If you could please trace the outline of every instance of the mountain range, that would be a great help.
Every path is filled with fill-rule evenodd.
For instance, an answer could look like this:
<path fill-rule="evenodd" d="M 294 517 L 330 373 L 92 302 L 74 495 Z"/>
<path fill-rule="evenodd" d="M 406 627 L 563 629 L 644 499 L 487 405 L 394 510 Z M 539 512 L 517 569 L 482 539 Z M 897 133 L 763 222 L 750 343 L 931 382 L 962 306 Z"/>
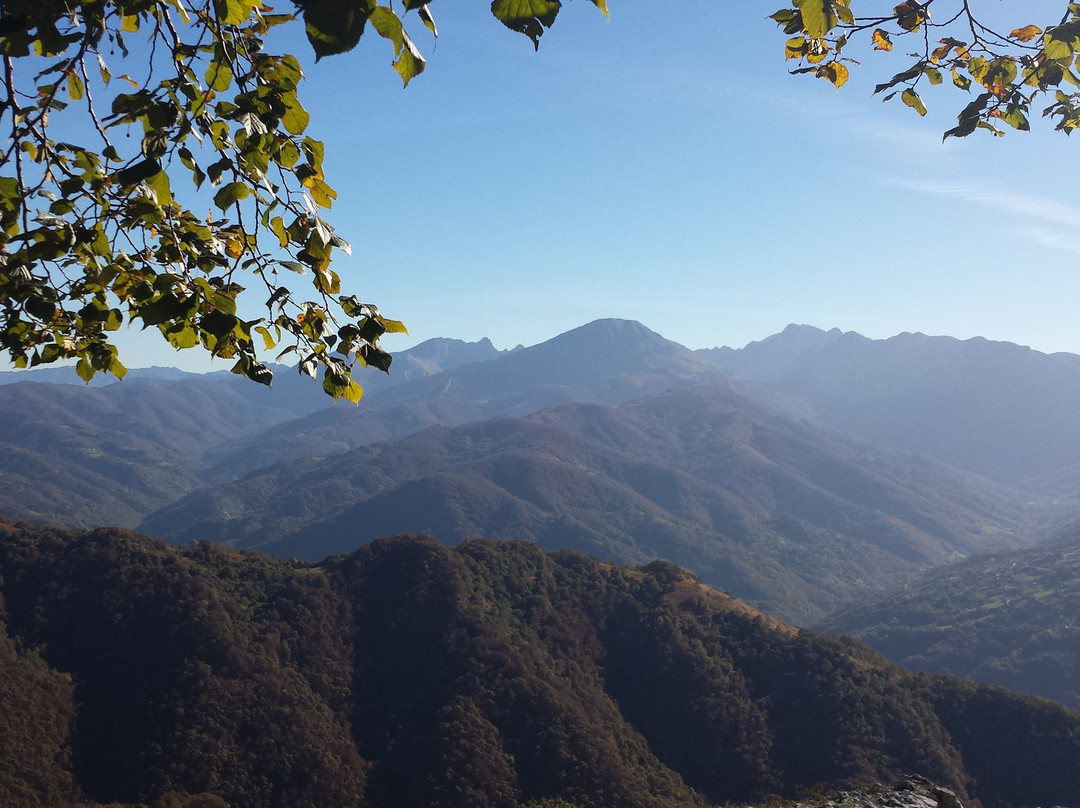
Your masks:
<path fill-rule="evenodd" d="M 154 804 L 154 808 L 319 804 L 473 804 L 551 808 L 554 797 L 587 804 L 686 805 L 791 796 L 816 782 L 863 784 L 915 770 L 987 806 L 1062 802 L 1080 792 L 1077 714 L 1043 701 L 936 675 L 944 672 L 996 682 L 1074 705 L 1076 528 L 1061 528 L 1080 516 L 1080 465 L 1073 463 L 1080 356 L 1049 356 L 1004 343 L 904 334 L 887 341 L 800 326 L 741 349 L 689 350 L 631 321 L 593 322 L 536 346 L 500 352 L 487 341 L 432 340 L 397 356 L 390 376 L 371 374 L 360 407 L 332 406 L 317 386 L 280 367 L 272 391 L 233 376 L 150 369 L 86 389 L 69 368 L 0 375 L 0 518 L 73 527 L 136 526 L 185 549 L 113 529 L 87 533 L 0 523 L 0 800 L 2 805 Z M 856 642 L 801 631 L 778 619 L 853 633 L 924 674 L 907 674 Z"/>
<path fill-rule="evenodd" d="M 36 374 L 9 374 L 0 392 L 4 423 L 0 443 L 12 460 L 3 471 L 0 514 L 68 526 L 126 525 L 176 541 L 209 538 L 311 560 L 398 531 L 427 531 L 451 543 L 472 537 L 529 538 L 549 548 L 577 549 L 630 564 L 661 556 L 686 566 L 708 581 L 800 623 L 815 622 L 836 605 L 902 582 L 917 572 L 980 551 L 1020 547 L 1073 514 L 1077 498 L 1066 467 L 1025 428 L 1025 469 L 1057 480 L 1045 493 L 992 478 L 1003 459 L 949 465 L 950 451 L 914 453 L 926 443 L 867 431 L 866 424 L 888 423 L 901 399 L 910 421 L 919 412 L 930 435 L 961 418 L 955 396 L 937 393 L 997 370 L 1039 384 L 1021 385 L 997 407 L 1018 424 L 1071 395 L 1073 362 L 1002 344 L 907 335 L 886 342 L 801 326 L 739 350 L 691 351 L 631 321 L 593 322 L 534 347 L 499 352 L 488 342 L 430 341 L 398 356 L 391 375 L 371 374 L 361 407 L 330 406 L 315 386 L 280 367 L 271 392 L 224 373 L 202 377 L 146 371 L 118 384 L 86 390 L 52 383 L 9 382 Z M 968 458 L 1007 448 L 987 437 L 997 421 L 980 416 L 963 433 Z M 815 398 L 789 380 L 814 377 L 806 368 L 829 368 L 841 393 Z M 835 409 L 846 395 L 858 400 L 859 418 Z M 1048 462 L 1036 469 L 1029 457 L 1041 452 Z"/>
<path fill-rule="evenodd" d="M 204 538 L 314 561 L 399 530 L 429 533 L 451 543 L 477 537 L 530 539 L 549 549 L 571 548 L 627 564 L 665 557 L 695 571 L 702 578 L 779 615 L 804 623 L 821 617 L 822 610 L 916 570 L 942 563 L 988 545 L 1002 546 L 1002 532 L 1016 538 L 1025 527 L 1023 509 L 1008 506 L 990 485 L 968 479 L 930 461 L 878 451 L 763 410 L 729 388 L 710 386 L 680 387 L 613 406 L 574 404 L 546 409 L 528 417 L 490 419 L 458 427 L 433 427 L 396 441 L 379 443 L 325 457 L 277 463 L 230 483 L 205 487 L 146 517 L 139 529 L 177 543 Z"/>
<path fill-rule="evenodd" d="M 1080 457 L 1080 419 L 1075 418 L 1075 402 L 1080 401 L 1080 356 L 1066 353 L 1044 354 L 1022 346 L 978 338 L 966 340 L 906 333 L 884 340 L 872 340 L 855 333 L 792 325 L 781 333 L 739 349 L 723 348 L 700 352 L 730 375 L 763 383 L 810 418 L 849 436 L 922 454 L 1001 482 L 1021 482 L 1076 468 Z"/>

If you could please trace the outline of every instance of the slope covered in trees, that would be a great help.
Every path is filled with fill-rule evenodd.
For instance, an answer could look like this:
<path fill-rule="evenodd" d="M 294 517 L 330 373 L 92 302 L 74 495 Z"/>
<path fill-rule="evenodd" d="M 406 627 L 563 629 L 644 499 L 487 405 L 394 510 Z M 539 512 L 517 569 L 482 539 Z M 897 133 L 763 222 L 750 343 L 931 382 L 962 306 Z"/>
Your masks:
<path fill-rule="evenodd" d="M 1025 513 L 993 487 L 934 463 L 857 444 L 768 410 L 723 387 L 685 387 L 611 407 L 569 404 L 520 419 L 494 419 L 452 429 L 432 428 L 403 439 L 332 455 L 276 464 L 228 484 L 207 486 L 148 516 L 139 529 L 175 543 L 206 538 L 310 561 L 350 550 L 378 536 L 404 531 L 428 533 L 450 544 L 469 538 L 526 538 L 548 549 L 574 549 L 628 564 L 664 557 L 692 570 L 708 582 L 801 625 L 820 618 L 824 609 L 958 555 L 1023 539 Z"/>
<path fill-rule="evenodd" d="M 1054 699 L 1075 709 L 1080 708 L 1080 628 L 1075 624 L 1080 610 L 1080 530 L 1075 525 L 1050 545 L 975 557 L 963 563 L 932 572 L 900 591 L 854 605 L 826 623 L 830 630 L 855 633 L 884 654 L 910 668 L 932 672 L 954 674 Z"/>
<path fill-rule="evenodd" d="M 179 549 L 120 530 L 73 533 L 4 524 L 0 529 L 0 590 L 5 631 L 0 647 L 0 802 L 14 807 L 95 802 L 146 803 L 200 793 L 234 806 L 514 806 L 554 796 L 582 805 L 688 806 L 790 795 L 818 783 L 861 783 L 916 770 L 990 808 L 1063 801 L 1080 791 L 1080 716 L 1051 703 L 941 677 L 909 674 L 855 642 L 794 629 L 712 590 L 664 562 L 633 571 L 568 553 L 546 554 L 526 543 L 468 542 L 453 550 L 423 536 L 384 540 L 317 565 L 286 562 L 203 543 Z"/>

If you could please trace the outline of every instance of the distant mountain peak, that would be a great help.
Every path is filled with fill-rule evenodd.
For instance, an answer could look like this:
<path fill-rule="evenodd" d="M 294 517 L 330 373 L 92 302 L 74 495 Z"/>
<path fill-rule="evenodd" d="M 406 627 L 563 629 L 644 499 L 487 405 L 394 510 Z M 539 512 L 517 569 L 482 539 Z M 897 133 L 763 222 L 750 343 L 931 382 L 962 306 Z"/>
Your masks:
<path fill-rule="evenodd" d="M 584 338 L 600 339 L 604 338 L 624 340 L 628 338 L 643 338 L 667 341 L 664 337 L 648 328 L 638 321 L 615 318 L 607 318 L 592 321 L 569 331 L 565 332 L 554 339 L 563 337 L 579 339 Z"/>
<path fill-rule="evenodd" d="M 579 371 L 586 376 L 598 374 L 602 377 L 622 374 L 634 375 L 649 371 L 661 370 L 672 373 L 708 371 L 708 362 L 684 346 L 666 338 L 636 321 L 611 318 L 594 321 L 524 350 L 522 356 L 528 355 L 531 361 L 540 364 L 558 363 L 561 367 L 573 362 L 579 366 Z"/>
<path fill-rule="evenodd" d="M 818 351 L 839 340 L 867 340 L 863 336 L 853 332 L 844 332 L 837 327 L 827 331 L 808 325 L 791 323 L 781 332 L 761 340 L 748 343 L 744 348 L 736 349 L 726 347 L 698 352 L 707 360 L 735 376 L 743 375 L 746 368 L 754 368 L 754 378 L 766 381 L 783 375 L 805 355 Z"/>

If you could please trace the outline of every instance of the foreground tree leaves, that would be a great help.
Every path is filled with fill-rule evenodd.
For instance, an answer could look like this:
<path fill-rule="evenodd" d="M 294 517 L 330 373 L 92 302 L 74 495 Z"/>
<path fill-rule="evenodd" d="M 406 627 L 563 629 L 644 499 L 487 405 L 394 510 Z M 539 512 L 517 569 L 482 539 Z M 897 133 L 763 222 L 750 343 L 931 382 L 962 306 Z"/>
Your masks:
<path fill-rule="evenodd" d="M 1048 103 L 1040 114 L 1055 121 L 1055 128 L 1068 134 L 1080 124 L 1080 79 L 1075 62 L 1080 51 L 1080 4 L 1066 3 L 1060 20 L 1044 27 L 1024 23 L 1007 33 L 995 31 L 978 17 L 977 4 L 948 0 L 905 0 L 887 12 L 860 1 L 855 4 L 870 16 L 856 17 L 850 0 L 793 0 L 793 6 L 770 15 L 789 37 L 785 46 L 786 58 L 808 63 L 791 71 L 826 79 L 838 88 L 848 79 L 847 65 L 858 65 L 856 60 L 842 54 L 865 36 L 874 51 L 890 52 L 901 39 L 911 50 L 912 65 L 874 88 L 888 101 L 899 94 L 901 101 L 920 115 L 928 113 L 918 85 L 942 85 L 947 75 L 954 87 L 977 95 L 959 113 L 957 126 L 945 131 L 944 137 L 964 137 L 979 129 L 1003 136 L 1002 124 L 1020 131 L 1028 131 L 1033 105 L 1041 98 Z"/>
<path fill-rule="evenodd" d="M 298 0 L 282 12 L 254 0 L 84 0 L 72 3 L 6 0 L 0 8 L 0 124 L 8 136 L 0 161 L 0 347 L 19 368 L 76 359 L 79 375 L 88 380 L 101 371 L 122 377 L 126 370 L 110 337 L 125 324 L 156 330 L 175 349 L 199 348 L 233 362 L 232 371 L 269 385 L 273 375 L 261 355 L 274 350 L 276 360 L 293 359 L 304 374 L 323 377 L 323 388 L 330 396 L 358 402 L 363 389 L 351 378 L 356 365 L 388 369 L 392 358 L 378 345 L 382 334 L 406 331 L 403 323 L 383 317 L 376 306 L 343 290 L 332 260 L 351 248 L 324 217 L 338 196 L 324 172 L 324 145 L 307 134 L 310 118 L 298 95 L 304 72 L 296 56 L 267 51 L 267 36 L 273 27 L 302 21 L 316 59 L 350 51 L 370 29 L 391 43 L 392 65 L 407 86 L 426 64 L 402 19 L 412 12 L 433 36 L 438 32 L 426 0 L 404 0 L 401 13 L 374 0 Z M 536 41 L 553 20 L 560 4 L 549 0 L 496 1 L 491 10 L 500 21 Z M 250 320 L 240 294 L 257 295 L 252 286 L 265 289 L 265 313 Z M 289 289 L 281 279 L 294 273 L 307 279 L 306 292 Z"/>

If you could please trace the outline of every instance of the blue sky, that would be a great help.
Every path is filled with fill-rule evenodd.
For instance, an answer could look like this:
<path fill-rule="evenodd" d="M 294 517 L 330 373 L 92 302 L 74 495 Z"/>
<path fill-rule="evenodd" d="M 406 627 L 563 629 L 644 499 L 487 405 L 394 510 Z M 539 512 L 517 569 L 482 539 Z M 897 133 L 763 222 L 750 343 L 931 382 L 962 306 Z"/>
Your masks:
<path fill-rule="evenodd" d="M 870 54 L 839 93 L 825 82 L 790 74 L 782 56 L 785 37 L 767 17 L 783 3 L 686 2 L 661 4 L 609 0 L 610 21 L 584 0 L 570 1 L 538 49 L 494 20 L 485 2 L 432 3 L 441 34 L 436 44 L 414 18 L 411 30 L 429 61 L 427 71 L 404 90 L 390 66 L 390 46 L 369 32 L 355 52 L 310 64 L 301 97 L 312 115 L 311 133 L 327 143 L 327 176 L 340 195 L 328 218 L 354 248 L 337 266 L 347 287 L 411 329 L 386 345 L 398 350 L 434 336 L 492 340 L 499 347 L 536 343 L 596 318 L 632 318 L 689 347 L 740 346 L 797 322 L 884 338 L 905 331 L 1007 340 L 1045 351 L 1080 351 L 1080 217 L 1070 140 L 1035 121 L 1036 133 L 940 140 L 966 98 L 949 86 L 924 94 L 932 113 L 922 120 L 902 105 L 871 98 L 871 87 L 911 63 L 902 53 Z M 981 0 L 1007 29 L 1058 17 L 1062 2 Z M 148 354 L 144 340 L 123 347 L 128 365 L 187 364 L 197 352 Z"/>

